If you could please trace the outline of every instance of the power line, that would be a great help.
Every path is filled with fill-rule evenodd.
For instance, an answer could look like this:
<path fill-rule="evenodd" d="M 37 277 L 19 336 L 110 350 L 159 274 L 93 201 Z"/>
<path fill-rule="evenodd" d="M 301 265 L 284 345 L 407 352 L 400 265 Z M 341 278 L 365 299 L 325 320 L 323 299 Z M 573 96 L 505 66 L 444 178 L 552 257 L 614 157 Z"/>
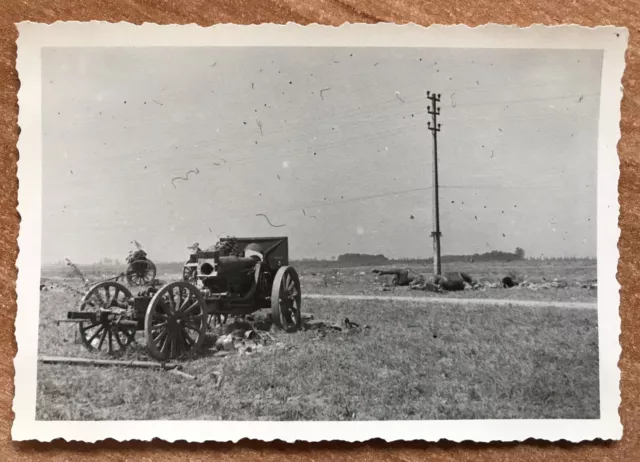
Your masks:
<path fill-rule="evenodd" d="M 333 114 L 323 117 L 302 118 L 296 123 L 290 123 L 283 127 L 271 130 L 268 135 L 281 134 L 286 136 L 286 132 L 294 130 L 301 124 L 308 123 L 310 124 L 325 120 L 332 121 L 337 121 L 346 117 L 361 116 L 370 113 L 379 113 L 382 105 L 393 104 L 392 109 L 401 109 L 405 104 L 398 105 L 396 97 L 391 97 L 381 102 L 372 104 L 364 107 L 365 110 L 361 107 L 346 110 L 341 114 Z M 478 107 L 490 105 L 501 105 L 516 104 L 526 102 L 535 102 L 570 99 L 577 98 L 581 96 L 585 98 L 600 95 L 598 92 L 591 94 L 569 95 L 554 96 L 539 98 L 531 98 L 511 100 L 495 101 L 471 104 L 457 104 L 455 108 Z M 220 142 L 224 142 L 226 138 L 210 139 L 210 138 L 191 144 L 176 144 L 168 146 L 170 148 L 186 148 L 195 145 L 199 146 L 204 143 L 206 148 L 207 145 L 219 145 Z M 233 141 L 240 137 L 246 137 L 246 133 L 237 133 L 237 131 L 229 136 L 227 140 Z M 424 102 L 424 97 L 404 100 L 408 104 L 413 103 Z M 154 152 L 164 150 L 168 148 L 166 147 L 159 147 L 155 149 L 144 149 L 139 152 Z M 293 138 L 287 136 L 287 140 L 301 138 L 308 136 L 305 131 L 299 135 Z M 369 123 L 372 119 L 368 119 L 357 123 Z M 454 89 L 454 92 L 463 92 L 465 89 Z M 281 141 L 274 140 L 275 143 L 281 143 Z M 470 87 L 469 91 L 475 90 Z M 417 113 L 424 113 L 423 110 Z M 264 147 L 269 145 L 260 145 Z M 411 113 L 410 109 L 407 113 Z M 417 114 L 414 110 L 413 114 Z M 529 118 L 525 116 L 521 118 Z"/>

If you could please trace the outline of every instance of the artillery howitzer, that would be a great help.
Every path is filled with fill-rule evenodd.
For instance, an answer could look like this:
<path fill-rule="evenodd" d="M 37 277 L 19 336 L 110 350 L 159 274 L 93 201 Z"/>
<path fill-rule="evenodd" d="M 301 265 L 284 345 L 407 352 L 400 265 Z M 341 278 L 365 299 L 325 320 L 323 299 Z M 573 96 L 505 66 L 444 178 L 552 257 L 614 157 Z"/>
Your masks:
<path fill-rule="evenodd" d="M 184 266 L 183 280 L 169 283 L 159 288 L 151 287 L 135 296 L 123 285 L 109 280 L 94 285 L 84 296 L 79 311 L 68 312 L 66 322 L 77 322 L 82 343 L 90 350 L 106 351 L 110 354 L 120 354 L 135 338 L 136 332 L 144 331 L 146 346 L 151 356 L 161 361 L 182 357 L 195 353 L 202 345 L 208 327 L 220 320 L 222 316 L 249 314 L 264 308 L 271 308 L 273 323 L 287 331 L 295 331 L 301 327 L 301 295 L 299 278 L 294 268 L 288 266 L 288 237 L 269 238 L 223 238 L 213 250 L 196 249 Z"/>

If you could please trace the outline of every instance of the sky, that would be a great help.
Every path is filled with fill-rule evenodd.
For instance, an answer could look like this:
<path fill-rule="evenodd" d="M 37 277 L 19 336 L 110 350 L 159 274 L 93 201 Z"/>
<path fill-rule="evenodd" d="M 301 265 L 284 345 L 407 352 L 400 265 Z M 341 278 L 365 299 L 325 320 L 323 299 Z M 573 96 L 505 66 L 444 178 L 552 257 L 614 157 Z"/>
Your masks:
<path fill-rule="evenodd" d="M 219 236 L 289 236 L 290 258 L 329 258 L 344 253 L 381 253 L 389 257 L 432 257 L 432 134 L 427 128 L 427 90 L 441 94 L 438 141 L 442 254 L 469 254 L 522 247 L 528 256 L 596 256 L 596 181 L 601 52 L 586 50 L 534 50 L 415 48 L 192 47 L 194 48 L 45 48 L 42 55 L 43 177 L 43 264 L 67 258 L 79 263 L 91 263 L 106 257 L 124 259 L 134 239 L 142 244 L 152 260 L 177 262 L 186 258 L 190 244 L 212 245 Z"/>

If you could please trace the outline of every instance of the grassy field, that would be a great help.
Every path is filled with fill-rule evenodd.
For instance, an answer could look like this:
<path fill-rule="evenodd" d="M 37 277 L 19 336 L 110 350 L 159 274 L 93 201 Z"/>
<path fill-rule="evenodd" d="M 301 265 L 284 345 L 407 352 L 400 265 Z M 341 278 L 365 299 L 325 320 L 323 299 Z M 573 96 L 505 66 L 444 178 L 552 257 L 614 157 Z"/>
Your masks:
<path fill-rule="evenodd" d="M 370 328 L 348 332 L 319 331 L 311 328 L 293 334 L 273 333 L 274 341 L 260 352 L 249 355 L 233 354 L 221 359 L 210 353 L 184 364 L 184 371 L 199 377 L 193 382 L 161 371 L 38 364 L 37 418 L 47 420 L 190 419 L 261 420 L 328 420 L 598 418 L 599 412 L 597 312 L 591 309 L 577 310 L 553 308 L 483 307 L 377 301 L 304 300 L 303 310 L 318 319 L 337 324 L 346 317 Z M 39 354 L 94 357 L 75 341 L 74 326 L 53 323 L 76 305 L 78 297 L 67 291 L 58 289 L 41 292 Z M 315 269 L 302 267 L 304 293 L 377 293 L 370 268 Z M 539 292 L 496 289 L 491 298 L 596 300 L 586 289 L 570 288 Z M 595 266 L 569 267 L 565 264 L 517 268 L 539 277 L 584 280 L 595 278 Z M 130 358 L 148 359 L 142 346 L 135 346 L 127 353 Z M 490 297 L 489 292 L 465 291 L 464 297 Z M 497 265 L 482 274 L 502 274 L 506 267 Z M 217 372 L 224 378 L 219 389 L 214 386 Z M 330 277 L 340 271 L 339 285 Z"/>
<path fill-rule="evenodd" d="M 492 288 L 445 294 L 451 298 L 480 298 L 526 300 L 596 302 L 597 289 L 585 289 L 580 285 L 596 280 L 596 262 L 592 260 L 524 260 L 511 262 L 459 262 L 443 264 L 443 272 L 463 271 L 469 273 L 477 282 L 499 282 L 504 276 L 511 275 L 518 279 L 536 283 L 549 282 L 555 279 L 568 282 L 569 287 L 558 289 L 543 289 L 535 291 L 522 287 L 515 287 L 510 289 Z M 291 262 L 301 277 L 304 293 L 358 295 L 380 295 L 382 282 L 390 282 L 391 276 L 378 276 L 372 273 L 373 266 L 347 266 L 335 264 L 331 267 L 331 262 Z M 101 268 L 81 268 L 87 276 L 95 279 L 114 276 L 123 271 L 125 267 L 103 267 Z M 426 297 L 441 297 L 442 294 L 411 290 L 407 287 L 395 287 L 384 294 L 391 295 Z M 406 264 L 392 264 L 379 268 L 408 268 L 417 273 L 421 273 L 428 277 L 432 272 L 432 266 L 424 263 L 414 262 Z M 157 277 L 164 281 L 173 281 L 181 278 L 181 273 L 172 264 L 170 270 L 166 270 L 167 265 L 159 264 Z M 44 270 L 42 277 L 52 279 L 67 279 L 70 272 L 68 268 Z"/>
<path fill-rule="evenodd" d="M 482 282 L 498 282 L 507 275 L 514 275 L 521 280 L 539 283 L 556 279 L 568 282 L 570 286 L 560 289 L 543 289 L 535 291 L 522 287 L 515 287 L 510 289 L 490 288 L 483 290 L 466 290 L 462 292 L 452 292 L 445 295 L 450 298 L 480 298 L 526 300 L 596 302 L 597 290 L 581 288 L 582 284 L 596 279 L 596 263 L 583 262 L 579 264 L 560 261 L 520 261 L 511 263 L 495 262 L 467 263 L 466 262 L 443 264 L 443 272 L 465 271 L 470 274 L 474 280 Z M 317 268 L 302 265 L 299 269 L 306 293 L 365 295 L 380 294 L 381 284 L 390 281 L 390 276 L 378 276 L 370 272 L 374 267 L 366 266 L 333 268 Z M 440 297 L 443 295 L 429 292 L 411 290 L 407 287 L 394 287 L 385 295 L 395 295 L 425 297 Z M 418 264 L 390 266 L 383 268 L 410 268 L 415 272 L 429 276 L 432 272 L 432 267 Z"/>

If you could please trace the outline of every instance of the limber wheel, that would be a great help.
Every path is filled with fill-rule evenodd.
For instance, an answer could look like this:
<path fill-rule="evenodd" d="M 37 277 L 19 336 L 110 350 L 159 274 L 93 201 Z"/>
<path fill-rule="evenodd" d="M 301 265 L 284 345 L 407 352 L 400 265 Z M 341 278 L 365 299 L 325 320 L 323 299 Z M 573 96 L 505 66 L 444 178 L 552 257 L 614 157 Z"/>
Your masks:
<path fill-rule="evenodd" d="M 190 267 L 185 265 L 183 268 L 183 281 L 188 282 L 194 285 L 196 284 L 197 280 L 196 276 L 197 272 L 196 268 Z"/>
<path fill-rule="evenodd" d="M 123 320 L 123 313 L 128 307 L 129 300 L 133 294 L 123 285 L 116 282 L 107 281 L 96 284 L 86 293 L 81 302 L 80 310 L 97 313 L 97 322 L 85 321 L 78 323 L 80 336 L 85 347 L 91 351 L 106 351 L 110 354 L 115 355 L 122 353 L 134 339 L 136 331 L 135 326 L 126 326 L 118 323 Z"/>
<path fill-rule="evenodd" d="M 276 325 L 282 329 L 289 332 L 300 329 L 301 325 L 301 294 L 299 278 L 297 273 L 294 268 L 286 266 L 279 268 L 274 279 L 272 288 L 271 301 L 272 318 Z"/>
<path fill-rule="evenodd" d="M 163 286 L 152 298 L 146 312 L 145 321 L 145 333 L 147 347 L 151 356 L 160 361 L 179 358 L 196 352 L 204 341 L 207 322 L 207 313 L 206 306 L 203 296 L 197 288 L 188 282 L 178 281 Z"/>
<path fill-rule="evenodd" d="M 149 284 L 156 276 L 156 267 L 154 263 L 149 260 L 136 260 L 129 265 L 126 272 L 126 277 L 129 285 L 136 286 L 141 286 Z"/>

